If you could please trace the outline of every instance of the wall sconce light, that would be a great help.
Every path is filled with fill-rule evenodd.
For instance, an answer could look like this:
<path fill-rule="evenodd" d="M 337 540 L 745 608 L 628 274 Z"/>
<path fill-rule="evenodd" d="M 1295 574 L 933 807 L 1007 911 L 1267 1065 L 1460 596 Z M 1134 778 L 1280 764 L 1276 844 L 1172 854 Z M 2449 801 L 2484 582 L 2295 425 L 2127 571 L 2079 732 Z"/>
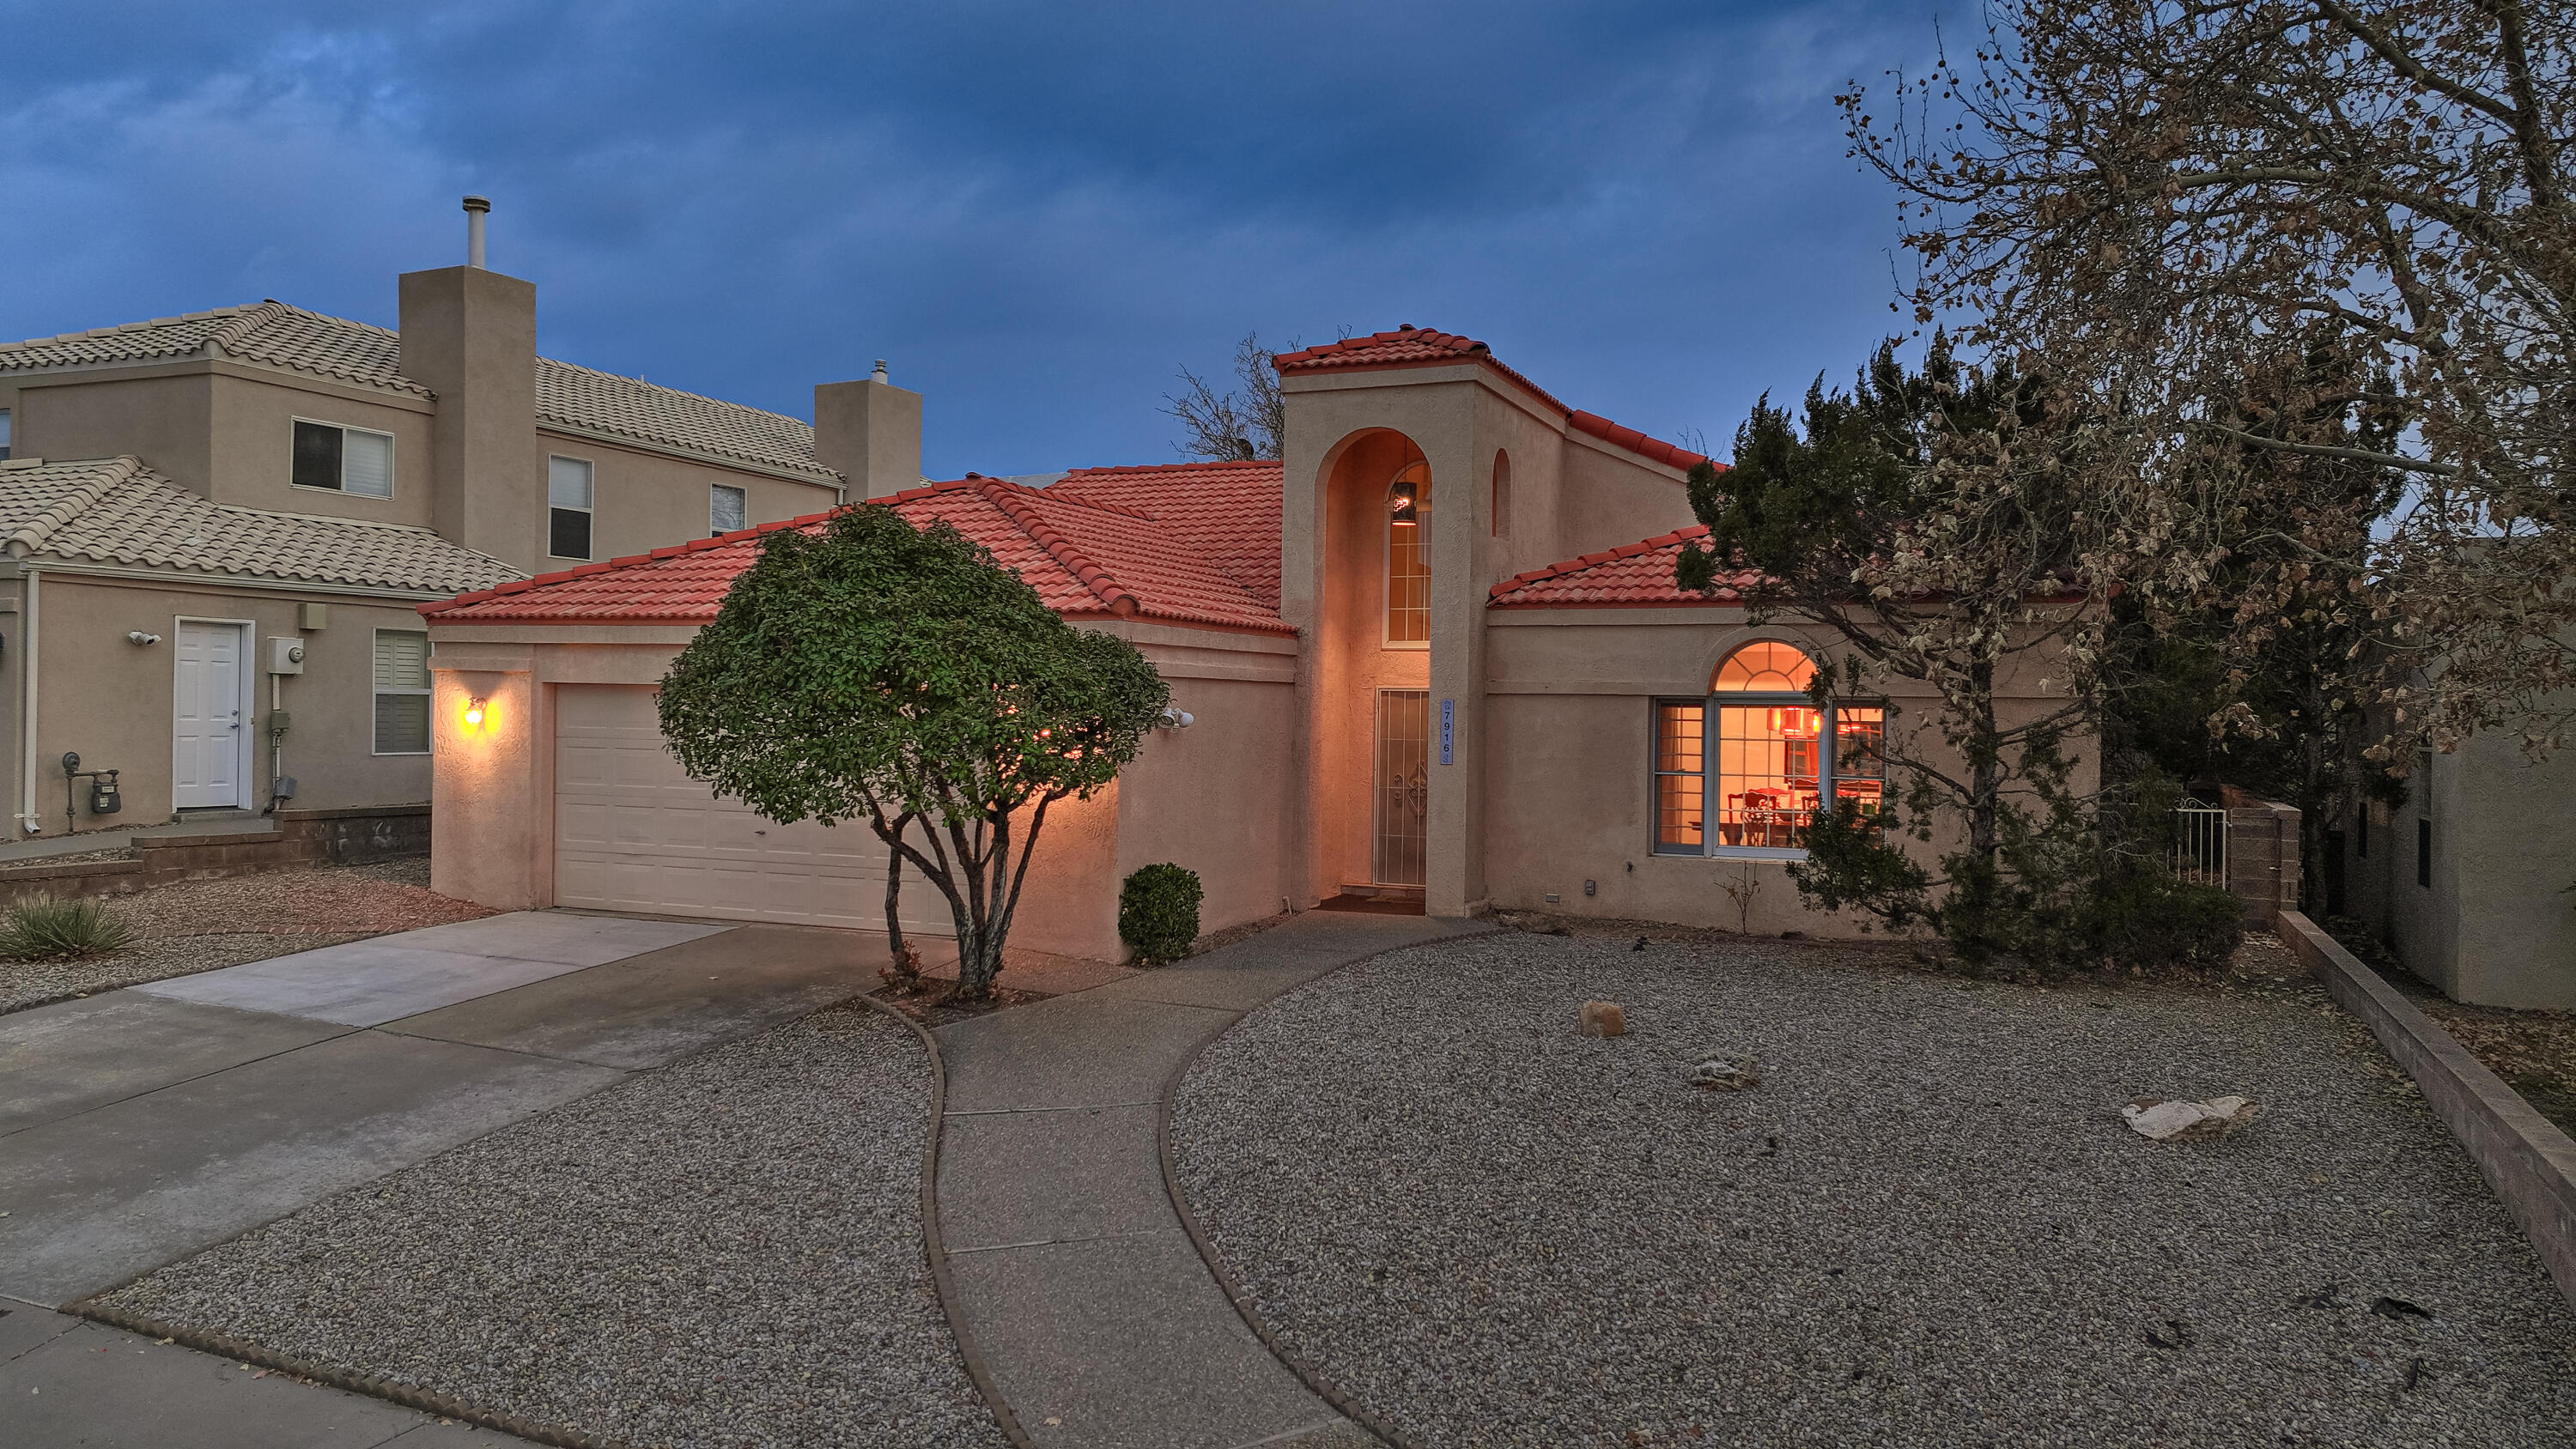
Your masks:
<path fill-rule="evenodd" d="M 483 696 L 471 697 L 463 716 L 463 721 L 468 728 L 481 728 L 487 716 L 487 699 Z"/>
<path fill-rule="evenodd" d="M 1417 498 L 1410 483 L 1399 483 L 1391 496 L 1391 523 L 1398 527 L 1413 527 L 1418 523 Z"/>
<path fill-rule="evenodd" d="M 1195 722 L 1195 716 L 1189 712 L 1173 708 L 1165 708 L 1160 721 L 1160 727 L 1175 730 L 1187 728 Z"/>

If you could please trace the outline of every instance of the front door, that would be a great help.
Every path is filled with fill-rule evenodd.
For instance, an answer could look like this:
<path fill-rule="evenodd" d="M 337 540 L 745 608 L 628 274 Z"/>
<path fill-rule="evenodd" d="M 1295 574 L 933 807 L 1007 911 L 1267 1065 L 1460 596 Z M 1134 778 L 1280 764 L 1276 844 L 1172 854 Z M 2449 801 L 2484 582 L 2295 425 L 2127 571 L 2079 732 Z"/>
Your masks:
<path fill-rule="evenodd" d="M 245 804 L 241 741 L 244 725 L 241 710 L 246 651 L 244 629 L 241 625 L 183 622 L 178 625 L 175 691 L 174 800 L 175 808 L 238 807 Z"/>
<path fill-rule="evenodd" d="M 1429 698 L 1427 691 L 1383 690 L 1378 693 L 1376 728 L 1375 814 L 1373 868 L 1375 884 L 1420 887 L 1426 883 L 1425 854 L 1429 743 Z"/>

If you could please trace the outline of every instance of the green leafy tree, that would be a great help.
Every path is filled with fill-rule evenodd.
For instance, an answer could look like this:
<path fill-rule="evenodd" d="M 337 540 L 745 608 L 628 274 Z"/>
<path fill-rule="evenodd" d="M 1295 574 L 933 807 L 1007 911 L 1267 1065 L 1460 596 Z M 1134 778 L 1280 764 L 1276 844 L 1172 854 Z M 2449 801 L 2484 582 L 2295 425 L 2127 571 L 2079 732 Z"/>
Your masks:
<path fill-rule="evenodd" d="M 817 530 L 781 530 L 764 536 L 756 562 L 736 578 L 719 613 L 675 660 L 660 693 L 661 728 L 686 771 L 778 822 L 865 820 L 889 849 L 889 875 L 909 864 L 948 900 L 960 951 L 959 999 L 989 996 L 1028 867 L 1052 804 L 1104 788 L 1136 754 L 1168 704 L 1168 691 L 1152 665 L 1126 640 L 1069 626 L 1021 579 L 943 521 L 918 530 L 883 505 L 841 510 Z"/>

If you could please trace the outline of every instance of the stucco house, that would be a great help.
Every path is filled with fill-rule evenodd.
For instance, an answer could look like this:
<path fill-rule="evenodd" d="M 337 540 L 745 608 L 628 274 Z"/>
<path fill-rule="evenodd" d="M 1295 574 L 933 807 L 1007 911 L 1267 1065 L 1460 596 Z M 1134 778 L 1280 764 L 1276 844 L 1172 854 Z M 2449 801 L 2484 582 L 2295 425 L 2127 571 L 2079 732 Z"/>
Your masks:
<path fill-rule="evenodd" d="M 401 275 L 394 331 L 269 301 L 0 346 L 0 690 L 0 737 L 20 836 L 271 806 L 280 777 L 295 780 L 297 807 L 339 809 L 424 803 L 431 792 L 428 639 L 415 605 L 526 575 L 829 509 L 849 492 L 917 483 L 920 399 L 883 376 L 816 388 L 819 425 L 538 356 L 534 284 L 482 266 L 480 201 L 469 197 L 469 265 Z M 119 774 L 122 812 L 102 818 L 56 763 L 67 750 Z"/>
<path fill-rule="evenodd" d="M 1683 478 L 1700 456 L 1563 404 L 1470 338 L 1408 327 L 1278 356 L 1288 418 L 1282 461 L 1077 469 L 1039 488 L 989 477 L 852 491 L 919 520 L 943 517 L 986 545 L 1066 618 L 1134 640 L 1195 722 L 1160 733 L 1111 791 L 1051 816 L 1012 940 L 1063 954 L 1116 958 L 1117 883 L 1138 865 L 1175 860 L 1203 877 L 1210 930 L 1349 895 L 1389 899 L 1447 916 L 1506 906 L 1827 933 L 1854 928 L 1804 912 L 1785 877 L 1805 810 L 1836 796 L 1876 797 L 1888 699 L 1855 699 L 1818 711 L 1803 690 L 1826 645 L 1791 626 L 1752 627 L 1739 600 L 1677 591 L 1673 555 L 1694 536 Z M 862 927 L 881 919 L 882 853 L 863 826 L 774 825 L 684 777 L 658 738 L 651 690 L 758 546 L 752 529 L 519 580 L 422 607 L 435 648 L 434 887 L 500 908 L 565 905 Z M 921 930 L 946 930 L 929 891 L 909 895 Z M 1753 889 L 1747 921 L 1725 886 Z"/>

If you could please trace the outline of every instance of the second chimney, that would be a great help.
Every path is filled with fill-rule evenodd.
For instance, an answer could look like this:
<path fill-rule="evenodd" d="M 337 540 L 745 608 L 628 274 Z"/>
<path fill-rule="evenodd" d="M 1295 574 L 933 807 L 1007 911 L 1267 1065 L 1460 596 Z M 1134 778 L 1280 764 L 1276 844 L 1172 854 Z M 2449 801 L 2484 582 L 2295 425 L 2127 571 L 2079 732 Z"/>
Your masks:
<path fill-rule="evenodd" d="M 868 379 L 817 385 L 814 395 L 815 447 L 818 461 L 845 476 L 850 501 L 883 497 L 921 484 L 922 395 L 893 385 L 881 359 Z"/>
<path fill-rule="evenodd" d="M 486 217 L 491 209 L 491 201 L 483 196 L 469 194 L 462 198 L 462 205 L 467 217 L 467 266 L 477 269 L 486 268 Z"/>

